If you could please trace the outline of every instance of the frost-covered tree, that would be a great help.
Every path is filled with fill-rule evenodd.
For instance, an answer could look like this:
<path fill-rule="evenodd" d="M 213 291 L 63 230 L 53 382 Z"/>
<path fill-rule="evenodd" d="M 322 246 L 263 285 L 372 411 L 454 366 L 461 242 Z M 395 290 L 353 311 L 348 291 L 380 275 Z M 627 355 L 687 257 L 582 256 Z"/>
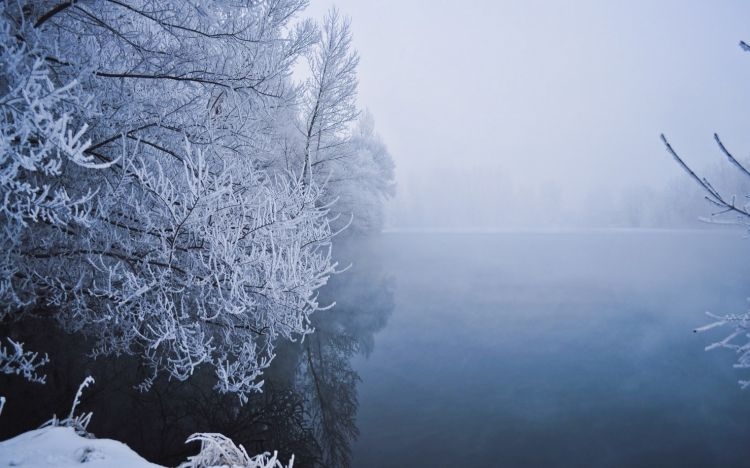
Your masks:
<path fill-rule="evenodd" d="M 324 19 L 319 39 L 308 58 L 310 77 L 307 81 L 303 106 L 304 140 L 304 180 L 312 180 L 314 172 L 321 172 L 324 165 L 348 156 L 346 146 L 349 127 L 359 114 L 356 107 L 357 84 L 356 70 L 359 60 L 358 54 L 352 48 L 351 21 L 347 18 L 343 18 L 335 8 L 328 12 Z"/>
<path fill-rule="evenodd" d="M 715 187 L 707 178 L 699 176 L 674 149 L 665 136 L 661 134 L 661 138 L 669 153 L 683 170 L 706 194 L 705 198 L 715 211 L 711 213 L 710 221 L 721 223 L 740 225 L 750 230 L 750 193 L 730 193 Z M 706 349 L 726 348 L 734 351 L 738 356 L 738 360 L 734 367 L 740 369 L 750 369 L 750 312 L 736 314 L 719 315 L 710 313 L 707 314 L 715 321 L 694 331 L 700 332 L 723 326 L 728 326 L 732 328 L 732 332 L 723 339 L 710 345 Z M 720 151 L 740 177 L 750 183 L 750 161 L 742 160 L 734 155 L 723 143 L 718 134 L 714 134 L 714 138 Z M 744 388 L 750 387 L 750 380 L 740 380 L 740 385 Z M 750 52 L 750 46 L 743 41 L 739 46 L 744 50 Z"/>
<path fill-rule="evenodd" d="M 350 232 L 360 232 L 377 231 L 383 227 L 383 204 L 394 192 L 394 163 L 385 145 L 374 131 L 374 120 L 371 114 L 358 112 L 356 102 L 358 81 L 356 74 L 359 58 L 352 45 L 351 22 L 334 8 L 324 18 L 319 39 L 308 56 L 309 76 L 305 84 L 301 127 L 304 141 L 303 164 L 304 180 L 327 181 L 330 190 L 326 194 L 325 201 L 332 205 L 333 223 L 335 229 L 351 226 Z"/>
<path fill-rule="evenodd" d="M 368 111 L 359 116 L 347 145 L 348 157 L 344 157 L 328 166 L 329 175 L 327 180 L 330 192 L 336 196 L 336 202 L 332 209 L 340 216 L 334 227 L 350 221 L 349 232 L 356 233 L 378 232 L 384 225 L 384 203 L 395 194 L 395 165 L 385 144 L 375 131 L 374 119 Z"/>
<path fill-rule="evenodd" d="M 0 7 L 0 115 L 2 256 L 0 260 L 0 320 L 13 321 L 28 313 L 54 317 L 65 330 L 87 334 L 95 339 L 94 356 L 126 353 L 141 357 L 150 372 L 142 384 L 146 390 L 160 371 L 184 381 L 202 364 L 215 370 L 218 390 L 238 394 L 242 400 L 262 385 L 261 374 L 273 358 L 276 340 L 297 340 L 312 332 L 308 316 L 320 308 L 315 292 L 336 269 L 330 253 L 332 234 L 342 226 L 336 216 L 343 212 L 366 225 L 379 226 L 382 199 L 392 192 L 393 164 L 369 123 L 354 129 L 357 54 L 352 50 L 350 24 L 333 9 L 319 29 L 311 20 L 296 20 L 307 0 L 242 1 L 115 0 L 4 2 Z M 311 80 L 298 86 L 290 76 L 296 61 L 308 58 Z"/>
<path fill-rule="evenodd" d="M 276 339 L 294 340 L 311 332 L 308 316 L 320 308 L 314 294 L 335 268 L 330 256 L 329 208 L 323 181 L 302 179 L 300 171 L 283 170 L 278 145 L 300 93 L 289 77 L 294 63 L 315 41 L 317 32 L 312 22 L 291 20 L 307 3 L 302 0 L 259 2 L 81 0 L 76 2 L 5 2 L 2 7 L 0 102 L 2 106 L 2 191 L 3 253 L 1 286 L 5 321 L 27 312 L 52 314 L 66 330 L 85 332 L 97 340 L 92 354 L 139 354 L 152 373 L 143 383 L 145 389 L 159 371 L 186 380 L 200 364 L 214 367 L 219 391 L 236 393 L 242 398 L 261 387 L 260 375 L 273 357 Z"/>

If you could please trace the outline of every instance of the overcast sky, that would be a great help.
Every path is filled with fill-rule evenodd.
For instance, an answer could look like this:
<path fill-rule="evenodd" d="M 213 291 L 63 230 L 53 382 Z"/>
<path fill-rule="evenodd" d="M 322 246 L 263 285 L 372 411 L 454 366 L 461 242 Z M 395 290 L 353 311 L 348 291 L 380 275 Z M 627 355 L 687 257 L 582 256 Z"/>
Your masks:
<path fill-rule="evenodd" d="M 470 194 L 474 204 L 484 190 L 489 198 L 513 192 L 511 204 L 524 203 L 522 194 L 543 192 L 570 207 L 603 193 L 619 192 L 644 186 L 659 187 L 680 174 L 664 150 L 658 136 L 663 131 L 685 158 L 699 166 L 720 158 L 711 136 L 717 131 L 737 155 L 750 155 L 750 87 L 750 54 L 737 46 L 741 39 L 750 41 L 750 1 L 552 1 L 467 1 L 461 2 L 390 0 L 312 0 L 308 14 L 319 19 L 333 3 L 353 21 L 354 43 L 361 56 L 359 104 L 369 109 L 396 162 L 399 193 L 394 202 L 395 224 L 448 196 L 460 200 Z M 478 217 L 470 225 L 496 224 Z M 427 222 L 441 226 L 440 219 Z"/>

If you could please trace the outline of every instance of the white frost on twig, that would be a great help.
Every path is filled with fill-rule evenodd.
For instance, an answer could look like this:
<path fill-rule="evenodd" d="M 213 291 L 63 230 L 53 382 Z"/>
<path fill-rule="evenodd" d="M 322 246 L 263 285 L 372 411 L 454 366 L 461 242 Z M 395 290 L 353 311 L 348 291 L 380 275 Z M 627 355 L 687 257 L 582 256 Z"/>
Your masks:
<path fill-rule="evenodd" d="M 29 381 L 44 384 L 46 379 L 46 375 L 39 375 L 36 370 L 50 362 L 47 353 L 40 357 L 37 352 L 25 351 L 23 347 L 23 343 L 16 342 L 9 338 L 6 339 L 10 344 L 10 348 L 0 345 L 0 373 L 21 375 Z"/>

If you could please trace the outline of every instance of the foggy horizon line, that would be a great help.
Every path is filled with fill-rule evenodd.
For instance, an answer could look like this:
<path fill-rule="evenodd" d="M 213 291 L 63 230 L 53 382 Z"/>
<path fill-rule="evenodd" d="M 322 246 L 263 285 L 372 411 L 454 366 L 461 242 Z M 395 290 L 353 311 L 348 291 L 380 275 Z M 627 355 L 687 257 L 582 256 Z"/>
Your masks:
<path fill-rule="evenodd" d="M 517 227 L 474 227 L 470 226 L 456 227 L 441 227 L 437 226 L 427 227 L 402 227 L 396 226 L 383 228 L 381 232 L 385 234 L 483 234 L 510 233 L 579 233 L 610 232 L 615 233 L 638 232 L 659 232 L 672 233 L 676 232 L 693 233 L 730 233 L 734 235 L 738 231 L 745 231 L 743 226 L 714 223 L 706 223 L 704 227 L 632 227 L 620 226 L 604 227 L 600 226 L 578 227 L 568 227 L 564 226 L 550 227 L 521 226 Z"/>

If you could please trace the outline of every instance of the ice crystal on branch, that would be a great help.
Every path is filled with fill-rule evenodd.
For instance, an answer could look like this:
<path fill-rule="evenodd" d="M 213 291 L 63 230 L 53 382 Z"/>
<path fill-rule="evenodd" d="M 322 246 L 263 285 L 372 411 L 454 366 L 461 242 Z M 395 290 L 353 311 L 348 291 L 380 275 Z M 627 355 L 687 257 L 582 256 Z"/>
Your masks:
<path fill-rule="evenodd" d="M 47 376 L 37 374 L 37 370 L 49 362 L 48 355 L 40 356 L 38 353 L 24 350 L 23 343 L 16 342 L 8 338 L 7 340 L 10 345 L 10 347 L 0 345 L 0 373 L 21 375 L 29 381 L 44 384 Z"/>

